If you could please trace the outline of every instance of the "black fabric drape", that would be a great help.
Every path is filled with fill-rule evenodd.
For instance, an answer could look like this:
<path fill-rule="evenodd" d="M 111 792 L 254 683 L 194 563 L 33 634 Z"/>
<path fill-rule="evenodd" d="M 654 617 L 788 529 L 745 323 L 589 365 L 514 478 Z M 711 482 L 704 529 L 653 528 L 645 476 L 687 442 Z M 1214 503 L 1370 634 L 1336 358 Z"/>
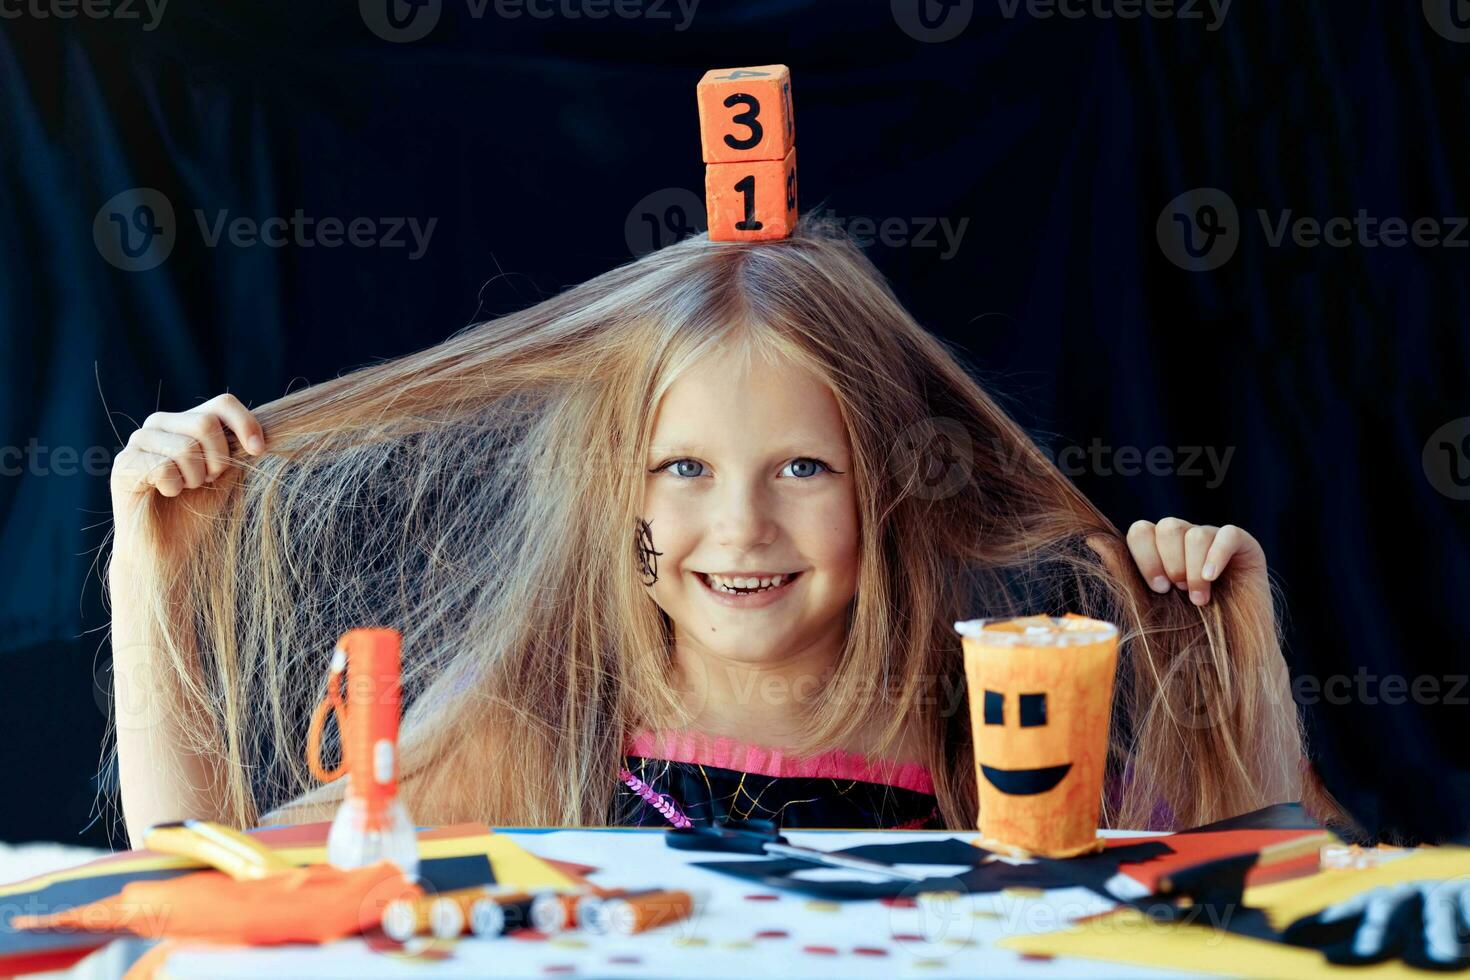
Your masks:
<path fill-rule="evenodd" d="M 970 20 L 951 41 L 916 40 L 893 4 L 742 3 L 642 4 L 643 17 L 502 16 L 497 5 L 441 0 L 433 28 L 419 41 L 390 43 L 371 28 L 373 4 L 253 4 L 237 10 L 173 0 L 158 15 L 60 18 L 13 5 L 0 24 L 0 444 L 10 451 L 0 486 L 1 761 L 37 786 L 0 813 L 0 839 L 100 837 L 90 809 L 110 678 L 98 579 L 87 576 L 107 528 L 107 466 L 130 429 L 156 408 L 179 411 L 227 388 L 254 405 L 357 364 L 426 346 L 471 321 L 525 305 L 622 262 L 641 246 L 627 230 L 682 189 L 703 195 L 693 85 L 707 67 L 783 62 L 793 69 L 803 211 L 822 204 L 844 217 L 873 219 L 872 255 L 921 322 L 954 342 L 1122 528 L 1140 517 L 1241 524 L 1261 539 L 1289 597 L 1289 662 L 1308 681 L 1365 675 L 1341 705 L 1301 689 L 1319 763 L 1330 784 L 1367 824 L 1430 834 L 1465 825 L 1470 789 L 1463 752 L 1465 640 L 1449 623 L 1466 595 L 1467 501 L 1455 498 L 1456 431 L 1424 455 L 1435 431 L 1466 414 L 1467 292 L 1464 248 L 1273 246 L 1260 216 L 1465 216 L 1469 45 L 1438 34 L 1417 4 L 1235 3 L 1214 30 L 1207 5 L 1202 20 L 1033 17 L 1007 1 L 929 6 Z M 1154 224 L 1172 198 L 1201 186 L 1224 190 L 1239 211 L 1239 249 L 1219 269 L 1185 272 L 1161 251 Z M 294 217 L 371 221 L 378 245 L 326 245 L 310 236 L 275 247 L 210 240 L 222 221 Z M 105 236 L 138 216 L 139 189 L 156 190 L 172 211 L 173 247 L 156 266 L 132 272 Z M 1119 473 L 1121 447 L 1171 450 L 1169 473 Z M 1434 697 L 1384 704 L 1384 675 L 1440 680 Z M 429 230 L 420 250 L 402 225 L 397 246 L 382 242 L 397 218 Z M 1191 447 L 1211 447 L 1225 466 L 1183 466 Z M 876 230 L 896 218 L 906 245 Z"/>

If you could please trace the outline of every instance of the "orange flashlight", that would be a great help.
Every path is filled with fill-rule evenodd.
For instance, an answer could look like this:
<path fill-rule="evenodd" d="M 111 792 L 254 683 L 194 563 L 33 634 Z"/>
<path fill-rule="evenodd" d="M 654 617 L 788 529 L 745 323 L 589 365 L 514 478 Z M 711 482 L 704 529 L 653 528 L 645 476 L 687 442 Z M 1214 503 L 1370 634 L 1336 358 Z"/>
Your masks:
<path fill-rule="evenodd" d="M 328 862 L 339 868 L 355 868 L 387 859 L 397 864 L 410 879 L 418 877 L 417 834 L 397 794 L 398 734 L 401 712 L 401 634 L 391 628 L 357 628 L 344 634 L 335 647 L 328 678 L 328 693 L 313 714 L 307 742 L 308 763 L 313 775 L 326 783 L 348 775 L 346 795 L 329 831 L 327 845 Z M 343 760 L 330 772 L 321 766 L 320 741 L 329 708 L 338 720 Z M 347 680 L 345 702 L 342 689 L 344 672 Z"/>

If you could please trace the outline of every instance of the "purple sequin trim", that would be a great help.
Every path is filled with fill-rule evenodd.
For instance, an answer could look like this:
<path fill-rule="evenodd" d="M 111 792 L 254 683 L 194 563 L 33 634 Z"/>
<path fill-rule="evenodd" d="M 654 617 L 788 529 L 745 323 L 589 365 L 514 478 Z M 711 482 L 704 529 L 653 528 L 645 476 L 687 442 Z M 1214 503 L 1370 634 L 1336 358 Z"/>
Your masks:
<path fill-rule="evenodd" d="M 659 794 L 625 767 L 619 769 L 619 777 L 636 793 L 656 809 L 676 828 L 687 829 L 693 826 L 691 821 L 684 815 L 673 801 L 663 794 Z"/>

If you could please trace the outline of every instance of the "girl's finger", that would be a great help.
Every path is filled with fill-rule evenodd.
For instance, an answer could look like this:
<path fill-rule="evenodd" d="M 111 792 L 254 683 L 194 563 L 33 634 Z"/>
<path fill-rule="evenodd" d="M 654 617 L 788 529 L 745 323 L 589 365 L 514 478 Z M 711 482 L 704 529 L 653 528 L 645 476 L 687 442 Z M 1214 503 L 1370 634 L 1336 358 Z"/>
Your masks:
<path fill-rule="evenodd" d="M 1243 529 L 1231 524 L 1221 526 L 1207 553 L 1200 575 L 1207 581 L 1215 581 L 1224 571 L 1236 554 L 1244 550 L 1253 539 Z"/>
<path fill-rule="evenodd" d="M 1184 536 L 1186 563 L 1186 572 L 1190 598 L 1195 605 L 1202 606 L 1210 600 L 1210 584 L 1201 574 L 1206 555 L 1218 532 L 1218 528 L 1211 525 L 1197 525 L 1188 529 Z"/>
<path fill-rule="evenodd" d="M 177 497 L 185 488 L 184 478 L 172 459 L 167 456 L 134 448 L 135 457 L 131 463 L 131 469 L 139 475 L 138 489 L 151 485 L 166 497 Z"/>
<path fill-rule="evenodd" d="M 1155 524 L 1146 520 L 1138 520 L 1131 525 L 1127 533 L 1126 538 L 1130 553 L 1144 578 L 1155 592 L 1167 593 L 1171 586 L 1155 543 Z"/>
<path fill-rule="evenodd" d="M 241 447 L 253 455 L 258 455 L 265 451 L 266 446 L 263 428 L 252 412 L 232 394 L 223 393 L 200 406 L 200 410 L 214 411 L 235 436 Z"/>
<path fill-rule="evenodd" d="M 1183 590 L 1187 588 L 1188 580 L 1184 541 L 1184 536 L 1191 524 L 1176 517 L 1166 517 L 1157 523 L 1155 534 L 1156 546 L 1163 564 L 1165 574 L 1177 589 Z"/>
<path fill-rule="evenodd" d="M 182 428 L 172 430 L 191 437 L 198 441 L 203 450 L 208 482 L 212 481 L 231 466 L 232 461 L 228 443 L 218 416 L 209 412 L 186 412 L 176 416 Z"/>
<path fill-rule="evenodd" d="M 203 448 L 200 442 L 192 436 L 173 431 L 154 428 L 145 428 L 137 431 L 131 441 L 133 446 L 145 452 L 169 459 L 175 464 L 185 489 L 194 489 L 204 484 L 208 475 Z"/>

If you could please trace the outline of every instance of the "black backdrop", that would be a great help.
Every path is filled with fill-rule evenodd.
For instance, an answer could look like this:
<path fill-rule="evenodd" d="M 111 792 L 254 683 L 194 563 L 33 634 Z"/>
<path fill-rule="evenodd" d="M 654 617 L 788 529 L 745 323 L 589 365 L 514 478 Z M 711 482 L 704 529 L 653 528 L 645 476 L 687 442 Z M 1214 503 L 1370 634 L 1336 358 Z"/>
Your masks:
<path fill-rule="evenodd" d="M 1241 524 L 1260 538 L 1289 598 L 1289 658 L 1327 782 L 1367 824 L 1438 833 L 1470 821 L 1464 631 L 1455 621 L 1467 595 L 1467 273 L 1470 153 L 1470 38 L 1462 3 L 1176 3 L 1091 0 L 1053 5 L 1030 0 L 899 0 L 859 4 L 629 0 L 365 0 L 360 4 L 144 5 L 138 0 L 0 0 L 0 672 L 0 764 L 11 785 L 0 818 L 0 839 L 107 840 L 93 803 L 110 680 L 96 557 L 108 520 L 106 469 L 130 429 L 156 407 L 179 411 L 227 388 L 254 405 L 367 361 L 427 346 L 468 322 L 520 307 L 594 275 L 678 233 L 680 213 L 699 220 L 702 176 L 693 86 L 706 68 L 781 62 L 792 67 L 803 210 L 823 205 L 873 237 L 870 253 L 922 324 L 963 345 L 977 368 L 1121 528 L 1140 517 Z M 1275 236 L 1281 219 L 1350 217 L 1366 215 L 1332 245 Z M 280 245 L 211 236 L 222 220 L 290 218 Z M 1387 219 L 1433 219 L 1397 246 Z"/>

